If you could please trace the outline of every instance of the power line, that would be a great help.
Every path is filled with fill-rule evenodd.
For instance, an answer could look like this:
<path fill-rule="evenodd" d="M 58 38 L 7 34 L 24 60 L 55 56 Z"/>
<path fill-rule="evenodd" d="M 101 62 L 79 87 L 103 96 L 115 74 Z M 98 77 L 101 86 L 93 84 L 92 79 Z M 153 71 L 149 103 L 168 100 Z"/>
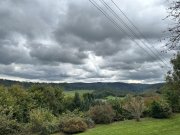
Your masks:
<path fill-rule="evenodd" d="M 116 28 L 117 28 L 127 35 L 132 41 L 136 43 L 136 45 L 137 45 L 142 49 L 148 53 L 151 57 L 153 57 L 148 51 L 141 46 L 138 42 L 134 40 L 132 36 L 128 34 L 125 30 L 121 28 L 117 22 L 111 17 L 110 16 L 110 15 L 105 12 L 107 11 L 104 11 L 104 9 L 100 7 L 97 3 L 98 2 L 96 2 L 93 0 L 89 0 L 100 12 L 104 14 L 106 18 L 116 26 Z M 160 63 L 162 67 L 164 66 Z"/>
<path fill-rule="evenodd" d="M 116 18 L 117 19 L 130 31 L 135 38 L 139 38 L 137 34 L 123 21 L 124 20 L 120 18 L 122 17 L 118 17 L 120 16 L 107 4 L 104 0 L 100 0 L 103 5 L 113 14 Z M 144 41 L 140 40 L 147 48 L 147 49 L 151 51 L 151 53 L 152 53 L 157 57 L 161 60 L 160 61 L 166 65 L 166 63 L 162 60 L 160 56 L 158 55 L 147 45 L 146 44 Z"/>
<path fill-rule="evenodd" d="M 129 18 L 123 11 L 124 10 L 121 10 L 119 6 L 112 0 L 111 1 L 116 7 L 124 16 L 129 22 L 137 31 L 151 46 L 152 47 L 154 48 L 159 55 L 163 58 L 166 63 L 168 63 L 164 58 L 164 57 L 154 46 L 149 43 L 151 43 L 143 34 L 136 26 L 135 24 L 134 26 L 134 24 Z"/>

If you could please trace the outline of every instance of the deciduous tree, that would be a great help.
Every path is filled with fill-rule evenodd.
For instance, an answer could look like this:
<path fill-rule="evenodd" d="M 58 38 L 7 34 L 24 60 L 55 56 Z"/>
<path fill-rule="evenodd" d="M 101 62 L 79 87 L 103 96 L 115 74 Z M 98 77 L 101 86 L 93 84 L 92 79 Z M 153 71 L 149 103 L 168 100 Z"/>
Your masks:
<path fill-rule="evenodd" d="M 136 121 L 140 121 L 140 118 L 145 109 L 144 103 L 144 99 L 143 101 L 142 97 L 136 96 L 138 97 L 134 97 L 130 95 L 129 94 L 126 98 L 126 102 L 124 106 L 124 108 L 132 114 L 136 120 Z"/>
<path fill-rule="evenodd" d="M 173 70 L 168 72 L 166 79 L 166 85 L 165 87 L 166 91 L 165 89 L 166 96 L 172 108 L 173 112 L 180 112 L 180 53 L 178 53 L 171 61 L 172 67 L 173 65 Z"/>

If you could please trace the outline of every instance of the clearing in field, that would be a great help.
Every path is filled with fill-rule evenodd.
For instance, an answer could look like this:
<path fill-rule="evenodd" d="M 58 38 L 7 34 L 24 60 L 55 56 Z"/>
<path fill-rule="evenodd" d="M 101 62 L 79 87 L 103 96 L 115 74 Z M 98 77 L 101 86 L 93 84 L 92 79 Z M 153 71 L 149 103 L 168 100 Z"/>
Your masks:
<path fill-rule="evenodd" d="M 65 96 L 68 97 L 73 97 L 74 96 L 76 92 L 80 94 L 81 95 L 85 94 L 86 93 L 92 93 L 94 91 L 92 90 L 75 90 L 71 91 L 64 91 Z"/>

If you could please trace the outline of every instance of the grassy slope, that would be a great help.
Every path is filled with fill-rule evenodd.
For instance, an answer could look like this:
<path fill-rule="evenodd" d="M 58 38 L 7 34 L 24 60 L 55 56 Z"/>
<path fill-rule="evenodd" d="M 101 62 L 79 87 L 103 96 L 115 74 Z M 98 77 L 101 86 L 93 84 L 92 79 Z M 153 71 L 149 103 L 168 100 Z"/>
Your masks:
<path fill-rule="evenodd" d="M 173 117 L 170 119 L 160 120 L 148 118 L 144 119 L 140 122 L 131 121 L 127 121 L 119 122 L 108 125 L 99 125 L 92 129 L 90 129 L 85 132 L 80 134 L 81 135 L 180 135 L 180 114 L 177 114 L 177 115 Z"/>

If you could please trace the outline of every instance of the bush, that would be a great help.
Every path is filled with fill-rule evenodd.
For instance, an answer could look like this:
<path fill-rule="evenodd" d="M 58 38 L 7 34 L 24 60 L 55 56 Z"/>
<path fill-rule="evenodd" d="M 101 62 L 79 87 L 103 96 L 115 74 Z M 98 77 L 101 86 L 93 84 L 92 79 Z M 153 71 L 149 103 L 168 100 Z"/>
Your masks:
<path fill-rule="evenodd" d="M 62 132 L 70 134 L 77 133 L 85 131 L 88 127 L 88 126 L 84 120 L 83 118 L 79 117 L 73 117 L 66 116 L 62 117 L 62 118 L 60 122 L 60 128 Z"/>
<path fill-rule="evenodd" d="M 90 116 L 94 122 L 98 124 L 102 123 L 103 124 L 110 123 L 112 122 L 115 115 L 114 110 L 113 111 L 112 106 L 106 104 L 104 105 L 95 105 L 95 106 L 90 108 L 89 112 Z"/>
<path fill-rule="evenodd" d="M 112 107 L 115 112 L 114 121 L 121 121 L 126 119 L 130 120 L 128 119 L 133 119 L 133 117 L 131 113 L 131 112 L 128 111 L 123 108 L 123 106 L 125 103 L 126 102 L 122 99 L 116 98 L 112 99 L 108 99 L 108 102 Z"/>
<path fill-rule="evenodd" d="M 180 111 L 180 95 L 179 97 L 180 94 L 177 94 L 175 90 L 166 90 L 165 93 L 165 95 L 169 104 L 171 107 L 173 112 L 175 113 L 179 113 Z"/>
<path fill-rule="evenodd" d="M 64 95 L 61 88 L 57 87 L 53 87 L 48 85 L 37 85 L 39 84 L 32 86 L 29 91 L 30 94 L 36 108 L 40 107 L 49 109 L 50 110 L 51 110 L 54 115 L 57 116 L 61 113 L 62 113 L 63 109 L 63 103 Z"/>
<path fill-rule="evenodd" d="M 144 102 L 143 98 L 139 96 L 135 97 L 134 97 L 131 95 L 127 95 L 126 99 L 125 99 L 126 101 L 124 107 L 124 109 L 131 113 L 132 116 L 135 116 L 133 117 L 137 120 L 135 121 L 140 121 L 140 119 L 145 109 Z"/>
<path fill-rule="evenodd" d="M 5 115 L 7 116 L 7 114 L 10 119 L 10 117 L 12 118 L 13 116 L 13 112 L 14 114 L 16 106 L 15 102 L 16 102 L 15 98 L 13 98 L 13 96 L 8 92 L 7 88 L 6 88 L 2 86 L 0 86 L 0 116 Z"/>
<path fill-rule="evenodd" d="M 167 103 L 162 101 L 160 102 L 154 101 L 151 105 L 150 109 L 150 113 L 153 118 L 169 118 L 171 116 L 172 112 L 171 108 L 170 107 Z"/>
<path fill-rule="evenodd" d="M 20 131 L 21 133 L 22 128 L 20 124 L 18 124 L 15 120 L 11 120 L 9 119 L 5 116 L 1 115 L 0 118 L 0 135 L 14 135 L 19 133 Z"/>
<path fill-rule="evenodd" d="M 128 111 L 124 109 L 122 111 L 122 115 L 125 120 L 132 120 L 134 117 L 131 112 Z"/>
<path fill-rule="evenodd" d="M 115 112 L 114 121 L 118 121 L 126 119 L 125 118 L 124 114 L 123 116 L 124 112 L 124 109 L 122 107 L 122 103 L 121 99 L 116 98 L 114 99 L 108 99 L 108 104 L 109 102 Z"/>
<path fill-rule="evenodd" d="M 40 108 L 38 109 L 32 110 L 30 113 L 30 126 L 31 132 L 40 134 L 41 135 L 50 135 L 48 134 L 54 133 L 58 131 L 58 124 L 55 120 L 55 116 L 49 111 L 45 109 Z"/>
<path fill-rule="evenodd" d="M 29 121 L 29 112 L 31 109 L 33 105 L 32 104 L 32 100 L 30 96 L 29 95 L 29 94 L 22 86 L 18 85 L 12 85 L 8 90 L 8 91 L 14 99 L 15 101 L 15 105 L 13 114 L 13 118 L 17 120 L 17 121 L 21 123 L 25 123 Z"/>
<path fill-rule="evenodd" d="M 86 117 L 88 118 L 85 118 L 85 123 L 87 124 L 88 128 L 92 128 L 96 126 L 95 125 L 94 121 L 90 118 Z"/>

